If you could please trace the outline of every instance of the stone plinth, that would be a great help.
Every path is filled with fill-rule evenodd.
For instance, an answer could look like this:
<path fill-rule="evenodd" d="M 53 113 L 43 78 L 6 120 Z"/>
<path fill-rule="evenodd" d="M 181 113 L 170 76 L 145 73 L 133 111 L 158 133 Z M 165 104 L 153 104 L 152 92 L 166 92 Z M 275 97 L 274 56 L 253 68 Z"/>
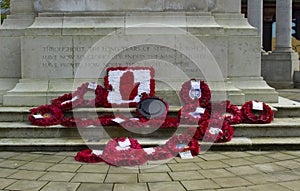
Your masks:
<path fill-rule="evenodd" d="M 51 98 L 73 90 L 82 82 L 89 81 L 102 81 L 106 67 L 127 66 L 135 65 L 150 66 L 156 68 L 157 94 L 173 104 L 179 104 L 177 95 L 182 83 L 191 78 L 197 78 L 206 80 L 214 92 L 213 96 L 217 99 L 227 94 L 233 103 L 241 105 L 246 101 L 259 97 L 260 101 L 277 102 L 278 96 L 274 89 L 269 87 L 261 77 L 260 69 L 260 39 L 255 28 L 251 27 L 240 11 L 240 0 L 232 0 L 228 3 L 220 0 L 190 0 L 186 1 L 180 0 L 143 0 L 123 0 L 121 5 L 118 0 L 75 0 L 69 5 L 63 0 L 51 1 L 41 0 L 35 2 L 35 8 L 39 13 L 32 24 L 26 27 L 19 43 L 21 62 L 18 66 L 21 72 L 19 83 L 4 96 L 4 105 L 41 105 L 49 102 Z M 1 60 L 0 65 L 6 65 Z M 6 52 L 4 56 L 10 55 Z"/>

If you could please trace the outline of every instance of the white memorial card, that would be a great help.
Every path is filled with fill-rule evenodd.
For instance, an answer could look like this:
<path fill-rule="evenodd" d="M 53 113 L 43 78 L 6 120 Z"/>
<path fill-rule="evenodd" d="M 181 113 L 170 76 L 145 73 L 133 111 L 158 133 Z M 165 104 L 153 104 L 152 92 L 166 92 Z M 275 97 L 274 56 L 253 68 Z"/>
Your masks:
<path fill-rule="evenodd" d="M 193 157 L 190 150 L 184 152 L 180 152 L 179 154 L 182 160 L 183 159 L 193 159 Z"/>
<path fill-rule="evenodd" d="M 89 89 L 96 90 L 97 88 L 97 83 L 94 83 L 90 82 L 88 86 Z"/>
<path fill-rule="evenodd" d="M 264 111 L 263 110 L 263 102 L 260 102 L 252 101 L 253 108 L 251 109 L 256 110 Z"/>
<path fill-rule="evenodd" d="M 120 147 L 125 148 L 131 146 L 130 140 L 127 138 L 126 139 L 124 142 L 120 141 L 118 143 Z"/>

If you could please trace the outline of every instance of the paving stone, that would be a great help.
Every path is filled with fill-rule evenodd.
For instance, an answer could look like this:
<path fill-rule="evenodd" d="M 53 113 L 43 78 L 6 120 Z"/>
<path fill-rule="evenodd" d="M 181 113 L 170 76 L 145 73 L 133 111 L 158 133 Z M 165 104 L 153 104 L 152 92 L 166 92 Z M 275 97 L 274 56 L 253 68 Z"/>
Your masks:
<path fill-rule="evenodd" d="M 242 158 L 238 158 L 234 159 L 230 159 L 224 160 L 221 161 L 233 167 L 238 166 L 249 165 L 254 164 L 254 163 L 246 159 Z"/>
<path fill-rule="evenodd" d="M 168 164 L 168 165 L 172 171 L 182 171 L 197 170 L 201 168 L 194 163 L 179 163 L 177 164 Z"/>
<path fill-rule="evenodd" d="M 184 171 L 180 172 L 180 171 L 178 172 L 169 172 L 169 174 L 172 178 L 172 179 L 176 181 L 179 180 L 191 180 L 198 179 L 196 180 L 203 179 L 205 178 L 198 172 L 196 171 Z"/>
<path fill-rule="evenodd" d="M 6 160 L 1 162 L 0 163 L 0 167 L 9 168 L 17 168 L 27 163 L 25 161 L 11 160 Z"/>
<path fill-rule="evenodd" d="M 270 153 L 269 151 L 245 151 L 248 153 L 254 155 L 266 155 Z"/>
<path fill-rule="evenodd" d="M 0 168 L 0 179 L 2 177 L 3 178 L 7 177 L 17 172 L 17 170 L 16 169 L 12 169 Z"/>
<path fill-rule="evenodd" d="M 14 174 L 8 177 L 10 178 L 24 180 L 36 180 L 40 177 L 44 175 L 47 172 L 33 171 L 24 170 L 20 170 Z"/>
<path fill-rule="evenodd" d="M 166 173 L 146 173 L 138 174 L 139 182 L 163 182 L 172 181 L 169 175 L 165 172 Z"/>
<path fill-rule="evenodd" d="M 284 160 L 293 159 L 297 157 L 295 156 L 279 152 L 275 153 L 271 153 L 265 156 L 269 156 L 267 157 L 273 158 L 277 160 Z"/>
<path fill-rule="evenodd" d="M 256 174 L 260 173 L 262 172 L 250 166 L 241 166 L 237 167 L 233 167 L 227 168 L 225 169 L 236 175 L 241 175 Z"/>
<path fill-rule="evenodd" d="M 65 159 L 67 157 L 63 156 L 51 155 L 45 155 L 47 156 L 43 156 L 34 160 L 34 161 L 41 162 L 47 162 L 54 163 L 58 163 Z"/>
<path fill-rule="evenodd" d="M 42 157 L 43 155 L 31 153 L 21 153 L 23 154 L 16 155 L 10 158 L 10 159 L 14 160 L 18 160 L 31 161 L 38 158 Z"/>
<path fill-rule="evenodd" d="M 160 182 L 158 183 L 148 183 L 150 190 L 151 191 L 185 191 L 186 189 L 178 182 Z"/>
<path fill-rule="evenodd" d="M 0 189 L 3 189 L 17 181 L 18 180 L 8 179 L 4 179 L 0 178 Z"/>
<path fill-rule="evenodd" d="M 56 153 L 55 154 L 55 155 L 62 156 L 70 157 L 73 158 L 74 161 L 74 156 L 78 155 L 77 154 L 77 152 L 73 152 L 67 151 L 65 152 L 61 151 Z"/>
<path fill-rule="evenodd" d="M 76 171 L 79 172 L 87 172 L 102 173 L 107 173 L 109 168 L 109 165 L 103 165 L 93 164 L 89 164 L 87 165 L 83 165 Z"/>
<path fill-rule="evenodd" d="M 51 182 L 47 184 L 41 191 L 76 191 L 80 184 L 78 183 L 74 183 L 58 182 Z"/>
<path fill-rule="evenodd" d="M 53 163 L 49 163 L 35 162 L 30 162 L 26 164 L 18 168 L 18 169 L 29 170 L 45 171 L 45 170 L 54 165 Z"/>
<path fill-rule="evenodd" d="M 20 154 L 16 152 L 0 152 L 0 158 L 2 159 L 6 159 L 14 156 Z"/>
<path fill-rule="evenodd" d="M 213 160 L 219 160 L 226 159 L 230 158 L 226 156 L 219 153 L 207 153 L 205 154 L 200 154 L 199 157 L 203 159 L 208 161 Z"/>
<path fill-rule="evenodd" d="M 136 184 L 115 184 L 114 189 L 113 191 L 148 191 L 148 189 L 147 184 L 143 183 L 140 183 Z"/>
<path fill-rule="evenodd" d="M 195 163 L 203 169 L 209 169 L 224 168 L 229 167 L 229 165 L 224 163 L 220 161 L 203 161 L 205 162 Z"/>
<path fill-rule="evenodd" d="M 104 180 L 106 176 L 106 174 L 92 173 L 79 173 L 75 175 L 71 181 L 72 182 L 77 182 L 94 183 L 103 183 Z"/>
<path fill-rule="evenodd" d="M 47 184 L 47 182 L 45 181 L 33 181 L 25 180 L 22 180 L 18 181 L 14 183 L 5 189 L 14 190 L 27 190 L 36 191 L 40 190 L 43 186 Z"/>
<path fill-rule="evenodd" d="M 259 185 L 251 186 L 250 185 L 249 190 L 260 191 L 290 191 L 290 189 L 288 189 L 280 185 L 276 184 L 266 184 L 264 185 Z"/>
<path fill-rule="evenodd" d="M 75 173 L 59 172 L 47 172 L 46 174 L 39 179 L 40 180 L 57 181 L 62 182 L 60 181 L 64 182 L 64 181 L 66 182 L 71 180 L 75 175 Z"/>
<path fill-rule="evenodd" d="M 47 171 L 51 171 L 64 172 L 75 172 L 82 166 L 79 164 L 58 164 L 54 165 L 51 167 L 47 169 Z"/>
<path fill-rule="evenodd" d="M 157 172 L 170 172 L 171 170 L 168 165 L 164 164 L 165 165 L 146 165 L 140 166 L 140 172 L 142 173 Z"/>
<path fill-rule="evenodd" d="M 255 190 L 250 190 L 249 187 L 236 187 L 232 188 L 227 188 L 217 189 L 217 191 L 253 191 Z"/>
<path fill-rule="evenodd" d="M 178 157 L 177 156 L 174 160 L 177 162 L 175 163 L 186 163 L 197 162 L 201 162 L 205 161 L 203 158 L 196 156 L 192 159 L 182 159 Z"/>
<path fill-rule="evenodd" d="M 86 163 L 82 163 L 75 160 L 74 157 L 67 157 L 58 163 L 63 164 L 84 164 Z M 60 156 L 59 154 L 58 156 Z"/>
<path fill-rule="evenodd" d="M 260 174 L 256 174 L 248 175 L 240 176 L 244 179 L 245 179 L 254 184 L 264 184 L 276 182 L 280 181 L 277 177 L 271 174 L 268 174 L 262 173 Z"/>
<path fill-rule="evenodd" d="M 137 174 L 107 174 L 107 176 L 105 180 L 105 183 L 137 183 Z"/>
<path fill-rule="evenodd" d="M 279 184 L 292 190 L 299 190 L 300 188 L 300 181 L 298 180 L 296 181 L 292 181 L 280 183 Z"/>
<path fill-rule="evenodd" d="M 220 186 L 211 180 L 207 179 L 203 180 L 193 180 L 185 181 L 181 181 L 184 186 L 187 190 L 194 190 L 199 189 L 203 190 L 212 189 L 221 188 Z"/>
<path fill-rule="evenodd" d="M 216 183 L 222 187 L 237 187 L 252 185 L 252 183 L 251 183 L 246 180 L 239 177 L 227 177 L 225 178 L 215 178 L 213 179 Z"/>
<path fill-rule="evenodd" d="M 139 169 L 134 167 L 133 168 L 127 167 L 118 167 L 110 166 L 109 171 L 107 172 L 111 173 L 115 173 L 119 174 L 117 173 L 121 174 L 120 173 L 124 174 L 128 173 L 129 174 L 138 173 L 139 171 Z"/>
<path fill-rule="evenodd" d="M 166 160 L 161 160 L 147 161 L 147 163 L 145 164 L 152 165 L 158 165 L 169 164 L 173 164 L 178 162 L 174 159 L 176 159 L 179 157 L 174 157 L 176 158 L 164 159 Z"/>
<path fill-rule="evenodd" d="M 113 189 L 113 184 L 102 184 L 86 183 L 83 183 L 79 185 L 81 186 L 76 190 L 79 191 L 112 191 Z"/>
<path fill-rule="evenodd" d="M 281 166 L 277 165 L 273 163 L 267 163 L 263 164 L 259 164 L 253 165 L 251 166 L 259 170 L 267 173 L 270 172 L 279 171 L 283 171 L 287 170 L 287 169 Z"/>
<path fill-rule="evenodd" d="M 299 162 L 292 160 L 287 160 L 289 161 L 284 161 L 276 162 L 274 163 L 278 165 L 289 169 L 293 169 L 300 168 L 300 162 Z"/>
<path fill-rule="evenodd" d="M 230 158 L 240 158 L 253 156 L 252 154 L 245 152 L 240 152 L 237 151 L 233 152 L 222 152 L 222 155 L 226 156 Z"/>
<path fill-rule="evenodd" d="M 300 151 L 285 151 L 281 152 L 286 154 L 295 156 L 300 157 Z"/>
<path fill-rule="evenodd" d="M 257 164 L 264 163 L 272 162 L 277 161 L 273 158 L 271 158 L 264 156 L 254 156 L 252 157 L 248 157 L 247 160 L 249 160 Z"/>
<path fill-rule="evenodd" d="M 208 170 L 199 170 L 199 171 L 204 177 L 209 178 L 225 177 L 230 177 L 235 175 L 231 173 L 225 169 L 210 169 Z"/>
<path fill-rule="evenodd" d="M 287 181 L 300 180 L 300 176 L 297 172 L 291 171 L 282 171 L 278 172 L 273 172 L 272 175 L 279 179 L 281 181 Z"/>

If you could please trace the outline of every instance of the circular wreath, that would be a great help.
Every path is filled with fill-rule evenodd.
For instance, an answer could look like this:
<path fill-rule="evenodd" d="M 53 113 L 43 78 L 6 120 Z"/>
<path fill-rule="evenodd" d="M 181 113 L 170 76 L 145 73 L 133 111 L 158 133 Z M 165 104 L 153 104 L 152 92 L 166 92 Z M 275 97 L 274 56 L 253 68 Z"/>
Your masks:
<path fill-rule="evenodd" d="M 192 92 L 191 85 L 191 81 L 195 81 L 195 79 L 191 79 L 183 84 L 181 89 L 179 93 L 181 100 L 184 104 L 193 103 L 197 102 L 198 101 L 200 106 L 203 107 L 207 106 L 209 104 L 211 97 L 211 92 L 207 84 L 203 81 L 202 80 L 200 81 L 201 97 L 198 97 L 196 96 L 192 98 L 191 95 L 191 90 Z"/>
<path fill-rule="evenodd" d="M 61 109 L 53 105 L 44 105 L 36 108 L 31 109 L 30 111 L 29 120 L 33 125 L 42 126 L 47 126 L 56 125 L 60 123 L 64 116 L 64 115 Z"/>
<path fill-rule="evenodd" d="M 172 137 L 172 138 L 167 141 L 166 145 L 169 150 L 173 155 L 173 156 L 177 156 L 179 152 L 184 152 L 190 150 L 193 156 L 195 156 L 199 154 L 200 152 L 200 147 L 198 141 L 191 136 L 190 136 L 186 134 L 180 134 L 182 135 L 177 135 Z"/>
<path fill-rule="evenodd" d="M 160 160 L 164 160 L 172 158 L 173 156 L 169 150 L 166 146 L 158 146 L 153 148 L 153 152 L 152 153 L 148 153 L 147 158 L 147 159 L 151 161 Z"/>
<path fill-rule="evenodd" d="M 231 104 L 229 100 L 226 101 L 221 102 L 214 104 L 213 105 L 214 110 L 213 108 L 212 118 L 219 118 L 225 120 L 231 124 L 240 124 L 242 121 L 242 117 L 241 110 L 236 106 L 232 104 Z M 226 111 L 225 109 L 226 107 Z"/>
<path fill-rule="evenodd" d="M 96 90 L 89 87 L 91 84 L 95 84 L 96 83 L 85 82 L 87 83 L 83 83 L 81 86 L 80 85 L 74 93 L 73 95 L 78 97 L 79 99 L 83 100 L 81 105 L 84 106 L 94 107 L 95 105 L 95 98 L 89 100 L 85 100 L 84 98 L 85 94 L 89 91 L 93 91 L 97 92 L 96 91 L 98 87 L 98 85 L 96 89 Z"/>
<path fill-rule="evenodd" d="M 191 113 L 196 111 L 198 107 L 197 104 L 187 104 L 183 106 L 182 107 L 178 112 L 178 116 L 180 116 L 180 123 L 182 124 L 197 125 L 201 123 L 201 122 L 209 119 L 210 117 L 210 107 L 204 108 L 202 108 L 206 110 L 205 111 L 203 114 L 199 115 L 191 115 L 193 114 Z"/>
<path fill-rule="evenodd" d="M 217 126 L 221 125 L 220 124 L 220 121 L 217 119 L 211 119 L 213 120 L 204 121 L 200 126 L 198 129 L 201 141 L 202 140 L 208 142 L 213 142 L 218 143 L 227 142 L 231 141 L 231 140 L 234 135 L 234 130 L 232 126 L 226 121 L 224 120 L 221 128 Z"/>
<path fill-rule="evenodd" d="M 119 147 L 119 141 L 123 142 L 127 139 L 125 138 L 117 138 L 108 142 L 103 152 L 102 159 L 107 163 L 114 166 L 134 166 L 141 165 L 147 162 L 147 153 L 143 150 L 141 146 L 136 139 L 128 138 L 131 144 L 129 148 L 124 149 Z"/>
<path fill-rule="evenodd" d="M 79 97 L 74 96 L 70 93 L 71 94 L 64 94 L 63 96 L 59 96 L 58 98 L 51 100 L 51 103 L 56 106 L 60 108 L 63 111 L 67 111 L 71 110 L 79 105 L 83 102 L 83 100 L 78 98 Z"/>
<path fill-rule="evenodd" d="M 254 102 L 250 101 L 248 102 L 247 102 L 242 106 L 241 111 L 243 119 L 243 122 L 247 123 L 258 124 L 262 124 L 271 123 L 273 119 L 274 115 L 274 113 L 270 107 L 264 103 L 262 103 L 263 105 L 263 110 L 258 113 L 254 113 L 253 109 L 253 103 Z"/>
<path fill-rule="evenodd" d="M 76 161 L 81 162 L 90 163 L 94 163 L 103 162 L 102 158 L 100 157 L 102 156 L 97 155 L 92 152 L 92 150 L 88 149 L 86 150 L 85 150 L 78 152 L 76 156 L 74 157 Z"/>

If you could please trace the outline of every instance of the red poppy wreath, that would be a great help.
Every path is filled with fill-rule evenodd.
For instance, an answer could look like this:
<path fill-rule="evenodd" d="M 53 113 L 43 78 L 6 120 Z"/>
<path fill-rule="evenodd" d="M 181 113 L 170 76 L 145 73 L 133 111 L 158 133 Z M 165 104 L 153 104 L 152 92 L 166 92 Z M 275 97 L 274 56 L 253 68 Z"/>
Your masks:
<path fill-rule="evenodd" d="M 236 106 L 232 104 L 231 105 L 229 100 L 226 101 L 224 101 L 217 103 L 213 103 L 212 105 L 213 109 L 212 118 L 215 119 L 217 118 L 226 120 L 228 122 L 231 124 L 238 124 L 242 122 L 242 117 L 241 110 Z"/>
<path fill-rule="evenodd" d="M 31 109 L 30 111 L 29 120 L 33 125 L 42 126 L 47 126 L 56 125 L 60 123 L 64 116 L 64 115 L 61 109 L 53 105 L 44 105 L 36 108 Z"/>
<path fill-rule="evenodd" d="M 264 103 L 263 102 L 253 101 L 249 101 L 244 104 L 241 109 L 243 120 L 243 122 L 247 123 L 258 124 L 262 124 L 271 123 L 273 119 L 274 115 L 274 113 L 270 107 Z"/>
<path fill-rule="evenodd" d="M 181 89 L 179 93 L 181 100 L 184 104 L 193 103 L 197 102 L 198 101 L 200 106 L 203 107 L 207 106 L 209 104 L 211 97 L 211 92 L 207 84 L 203 81 L 196 81 L 195 79 L 191 79 L 183 84 Z"/>
<path fill-rule="evenodd" d="M 75 108 L 83 102 L 83 100 L 76 96 L 74 96 L 71 94 L 64 94 L 63 96 L 59 96 L 58 98 L 51 100 L 51 103 L 56 106 L 60 108 L 63 111 L 68 111 L 73 109 L 74 108 Z"/>

